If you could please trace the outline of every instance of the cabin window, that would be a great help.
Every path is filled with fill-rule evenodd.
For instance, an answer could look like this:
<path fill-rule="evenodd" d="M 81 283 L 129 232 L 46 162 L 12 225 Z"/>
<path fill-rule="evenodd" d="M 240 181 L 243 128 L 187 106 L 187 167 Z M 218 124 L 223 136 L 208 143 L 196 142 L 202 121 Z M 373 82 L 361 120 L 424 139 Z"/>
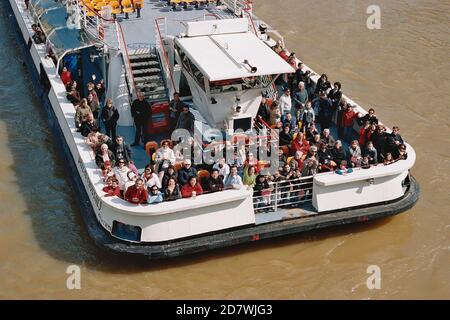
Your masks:
<path fill-rule="evenodd" d="M 138 226 L 134 226 L 122 223 L 117 221 L 113 221 L 112 235 L 113 235 L 118 238 L 125 240 L 131 241 L 140 242 L 142 229 Z"/>
<path fill-rule="evenodd" d="M 186 70 L 202 89 L 204 92 L 205 90 L 204 76 L 201 72 L 197 67 L 187 56 L 181 49 L 177 48 L 176 49 L 179 55 L 183 68 Z"/>

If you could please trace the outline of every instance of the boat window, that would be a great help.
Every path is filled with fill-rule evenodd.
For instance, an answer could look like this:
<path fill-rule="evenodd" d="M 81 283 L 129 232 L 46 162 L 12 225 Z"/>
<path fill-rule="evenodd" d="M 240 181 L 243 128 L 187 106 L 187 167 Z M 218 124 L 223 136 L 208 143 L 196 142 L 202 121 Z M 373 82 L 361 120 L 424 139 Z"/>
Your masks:
<path fill-rule="evenodd" d="M 112 235 L 116 236 L 118 238 L 125 240 L 140 242 L 142 229 L 138 226 L 134 226 L 122 223 L 117 221 L 113 221 Z"/>

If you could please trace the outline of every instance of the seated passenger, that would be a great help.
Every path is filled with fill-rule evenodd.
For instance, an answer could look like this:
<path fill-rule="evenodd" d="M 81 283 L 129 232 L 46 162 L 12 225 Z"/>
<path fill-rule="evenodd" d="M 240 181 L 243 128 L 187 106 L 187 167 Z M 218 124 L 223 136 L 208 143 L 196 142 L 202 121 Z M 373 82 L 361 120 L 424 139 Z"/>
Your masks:
<path fill-rule="evenodd" d="M 167 182 L 167 185 L 164 190 L 164 197 L 165 201 L 171 201 L 179 199 L 181 199 L 181 193 L 178 185 L 175 178 L 169 178 Z"/>
<path fill-rule="evenodd" d="M 269 184 L 264 175 L 258 175 L 255 185 L 253 189 L 253 195 L 255 203 L 256 208 L 266 207 L 264 211 L 268 210 L 267 206 L 270 206 L 271 200 L 271 195 L 272 191 Z"/>
<path fill-rule="evenodd" d="M 335 143 L 335 146 L 331 149 L 331 153 L 332 159 L 336 164 L 341 163 L 341 161 L 347 159 L 345 151 L 343 147 L 342 148 L 342 144 L 341 140 L 337 140 Z"/>
<path fill-rule="evenodd" d="M 153 186 L 152 186 L 148 194 L 147 203 L 152 204 L 156 204 L 161 202 L 164 200 L 163 195 L 159 190 L 157 186 L 155 185 Z"/>
<path fill-rule="evenodd" d="M 378 162 L 378 158 L 377 151 L 374 147 L 372 141 L 368 141 L 365 149 L 363 155 L 368 158 L 369 162 L 369 164 L 374 165 L 376 165 Z"/>
<path fill-rule="evenodd" d="M 183 167 L 178 171 L 178 181 L 182 186 L 186 185 L 190 177 L 197 177 L 197 171 L 191 164 L 191 160 L 187 159 L 184 161 Z"/>
<path fill-rule="evenodd" d="M 292 142 L 293 136 L 294 135 L 290 132 L 290 128 L 289 124 L 285 126 L 284 126 L 282 131 L 279 134 L 279 145 L 282 146 L 286 146 L 290 147 Z"/>
<path fill-rule="evenodd" d="M 225 189 L 241 189 L 243 186 L 242 180 L 240 176 L 238 175 L 238 171 L 236 166 L 232 166 L 230 170 L 230 173 L 224 183 Z"/>
<path fill-rule="evenodd" d="M 98 138 L 100 145 L 103 144 L 107 144 L 109 150 L 113 151 L 114 154 L 114 143 L 111 138 L 110 139 L 107 135 L 100 133 L 98 136 Z"/>
<path fill-rule="evenodd" d="M 326 128 L 327 129 L 324 129 L 321 137 L 321 141 L 326 144 L 328 148 L 332 148 L 334 146 L 335 142 L 334 138 L 332 137 L 330 133 L 330 129 Z"/>
<path fill-rule="evenodd" d="M 406 160 L 408 155 L 407 156 L 406 145 L 402 144 L 400 146 L 399 144 L 397 151 L 396 149 L 393 155 L 393 156 L 396 161 L 399 160 Z"/>
<path fill-rule="evenodd" d="M 147 165 L 145 168 L 144 172 L 141 177 L 141 180 L 142 178 L 147 189 L 149 189 L 153 186 L 156 185 L 159 190 L 162 186 L 159 178 L 153 170 L 151 166 L 152 165 Z"/>
<path fill-rule="evenodd" d="M 321 143 L 322 145 L 322 142 L 320 134 L 315 134 L 317 135 L 314 135 L 312 140 L 310 141 L 309 142 L 310 146 L 316 146 L 319 150 Z"/>
<path fill-rule="evenodd" d="M 248 165 L 244 167 L 243 178 L 243 184 L 248 186 L 253 188 L 256 182 L 256 171 L 254 166 Z"/>
<path fill-rule="evenodd" d="M 194 198 L 198 195 L 200 195 L 204 192 L 201 186 L 197 181 L 197 177 L 195 176 L 191 176 L 186 184 L 182 187 L 181 192 L 182 197 L 185 198 L 190 198 L 190 197 Z"/>
<path fill-rule="evenodd" d="M 371 166 L 369 159 L 369 157 L 368 156 L 364 156 L 362 159 L 361 164 L 361 168 L 364 169 L 369 169 Z"/>
<path fill-rule="evenodd" d="M 138 178 L 135 183 L 135 184 L 129 187 L 126 191 L 124 196 L 125 200 L 132 203 L 139 204 L 145 203 L 147 202 L 148 194 L 146 189 L 144 186 L 144 181 L 140 178 Z"/>
<path fill-rule="evenodd" d="M 113 170 L 113 166 L 112 168 L 111 164 L 105 164 L 105 168 L 102 171 L 102 176 L 104 181 L 105 181 L 110 177 L 115 177 L 114 171 Z"/>
<path fill-rule="evenodd" d="M 163 177 L 161 181 L 162 181 L 162 188 L 165 189 L 168 185 L 169 179 L 171 178 L 175 178 L 173 179 L 177 180 L 178 175 L 173 165 L 169 165 L 169 166 L 165 172 Z"/>
<path fill-rule="evenodd" d="M 333 170 L 337 166 L 336 164 L 332 159 L 331 153 L 327 147 L 327 144 L 323 143 L 322 143 L 319 150 L 318 151 L 318 158 L 320 166 L 320 171 L 323 172 L 327 172 Z"/>
<path fill-rule="evenodd" d="M 87 117 L 91 112 L 91 110 L 87 103 L 87 101 L 84 97 L 76 107 L 75 120 L 75 124 L 76 128 L 80 128 L 83 121 L 85 121 Z"/>
<path fill-rule="evenodd" d="M 308 142 L 304 137 L 304 136 L 303 132 L 298 132 L 296 138 L 292 141 L 291 148 L 291 152 L 292 156 L 296 151 L 300 151 L 304 154 L 307 154 L 309 150 L 310 146 Z"/>
<path fill-rule="evenodd" d="M 391 153 L 386 153 L 385 160 L 384 158 L 384 163 L 382 164 L 387 165 L 394 163 L 395 161 Z"/>
<path fill-rule="evenodd" d="M 303 167 L 303 154 L 301 151 L 297 151 L 294 156 L 289 163 L 290 168 L 294 169 L 292 170 L 297 170 L 297 169 L 301 171 Z"/>
<path fill-rule="evenodd" d="M 77 90 L 77 82 L 75 81 L 73 81 L 66 86 L 66 96 L 69 101 L 74 105 L 78 105 L 81 101 L 81 96 L 79 92 Z"/>
<path fill-rule="evenodd" d="M 99 140 L 99 136 L 102 134 L 98 132 L 91 132 L 87 137 L 85 141 L 87 145 L 89 145 L 95 153 L 96 152 L 97 152 L 102 144 Z M 109 145 L 108 148 L 109 150 Z"/>
<path fill-rule="evenodd" d="M 353 172 L 353 169 L 351 168 L 347 168 L 347 161 L 343 160 L 340 164 L 339 167 L 340 168 L 336 170 L 336 173 L 341 175 L 345 175 Z"/>
<path fill-rule="evenodd" d="M 219 174 L 219 170 L 215 169 L 213 169 L 210 176 L 206 182 L 206 190 L 211 193 L 221 191 L 224 189 L 224 185 L 222 177 Z"/>
<path fill-rule="evenodd" d="M 165 172 L 170 165 L 174 165 L 176 159 L 174 151 L 169 147 L 169 141 L 164 139 L 161 143 L 161 148 L 159 148 L 156 152 L 155 158 L 156 164 L 156 170 L 161 178 L 162 178 Z"/>
<path fill-rule="evenodd" d="M 304 159 L 302 173 L 301 175 L 304 177 L 312 176 L 316 174 L 318 170 L 319 164 L 318 160 L 317 159 L 317 149 L 315 146 L 311 147 L 311 152 L 305 160 Z"/>
<path fill-rule="evenodd" d="M 125 191 L 129 189 L 128 188 L 135 184 L 136 181 L 138 177 L 136 176 L 134 172 L 130 170 L 127 174 L 127 179 L 128 179 L 126 183 L 125 184 Z"/>
<path fill-rule="evenodd" d="M 351 144 L 348 149 L 348 155 L 351 167 L 358 167 L 361 165 L 362 157 L 361 149 L 360 148 L 357 140 L 353 140 Z"/>
<path fill-rule="evenodd" d="M 119 187 L 122 193 L 125 192 L 125 185 L 128 180 L 128 176 L 127 175 L 131 170 L 126 166 L 125 161 L 122 159 L 117 161 L 117 165 L 113 170 L 116 178 L 117 178 L 119 185 Z"/>
<path fill-rule="evenodd" d="M 107 180 L 107 184 L 102 190 L 107 194 L 103 195 L 106 197 L 115 196 L 120 197 L 120 190 L 119 185 L 117 179 L 114 178 L 116 177 L 109 177 Z"/>
<path fill-rule="evenodd" d="M 297 129 L 297 122 L 296 117 L 292 116 L 292 114 L 290 113 L 288 113 L 281 117 L 282 127 L 289 126 L 290 130 L 290 132 L 295 132 Z"/>
<path fill-rule="evenodd" d="M 225 158 L 221 158 L 213 165 L 213 169 L 217 169 L 219 172 L 219 176 L 221 176 L 222 180 L 225 180 L 229 174 L 230 172 L 230 168 L 228 164 L 226 163 Z"/>
<path fill-rule="evenodd" d="M 102 144 L 99 151 L 97 151 L 95 158 L 96 163 L 99 168 L 104 169 L 106 164 L 110 164 L 113 168 L 115 165 L 116 160 L 114 155 L 112 151 L 107 148 L 109 147 L 105 144 Z"/>
<path fill-rule="evenodd" d="M 81 123 L 80 130 L 82 136 L 87 137 L 91 132 L 95 132 L 99 131 L 99 129 L 96 121 L 92 113 L 89 113 L 85 121 Z"/>

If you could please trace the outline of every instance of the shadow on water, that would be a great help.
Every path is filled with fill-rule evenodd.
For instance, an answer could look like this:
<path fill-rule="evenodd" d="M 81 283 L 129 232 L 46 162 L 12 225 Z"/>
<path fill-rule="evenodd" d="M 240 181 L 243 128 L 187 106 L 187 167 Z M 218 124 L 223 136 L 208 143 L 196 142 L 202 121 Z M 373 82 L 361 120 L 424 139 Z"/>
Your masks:
<path fill-rule="evenodd" d="M 2 3 L 0 17 L 0 41 L 3 45 L 3 49 L 0 53 L 0 89 L 0 99 L 4 102 L 1 106 L 0 118 L 6 125 L 8 138 L 7 146 L 13 157 L 14 165 L 12 169 L 16 177 L 20 192 L 27 205 L 24 214 L 31 220 L 33 234 L 40 248 L 53 258 L 71 264 L 79 264 L 88 268 L 113 273 L 145 272 L 194 264 L 214 259 L 246 254 L 261 250 L 317 241 L 380 227 L 389 222 L 390 218 L 358 225 L 344 226 L 247 244 L 176 258 L 170 260 L 150 261 L 132 257 L 117 257 L 97 248 L 88 235 L 77 204 L 76 195 L 69 182 L 62 155 L 58 154 L 56 142 L 50 129 L 39 98 L 33 90 L 31 79 L 23 60 L 24 58 L 4 10 L 5 3 Z"/>

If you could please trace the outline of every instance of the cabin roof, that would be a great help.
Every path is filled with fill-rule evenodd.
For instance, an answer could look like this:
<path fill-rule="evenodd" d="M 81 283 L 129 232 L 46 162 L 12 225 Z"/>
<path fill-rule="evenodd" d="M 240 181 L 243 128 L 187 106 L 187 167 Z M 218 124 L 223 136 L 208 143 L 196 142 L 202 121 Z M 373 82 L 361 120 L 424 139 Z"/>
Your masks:
<path fill-rule="evenodd" d="M 211 81 L 215 81 L 256 76 L 289 73 L 294 72 L 293 68 L 268 46 L 251 32 L 197 36 L 193 37 L 176 38 L 177 44 L 206 77 Z M 252 73 L 249 66 L 243 63 L 247 59 L 250 65 L 257 68 L 256 72 Z"/>

